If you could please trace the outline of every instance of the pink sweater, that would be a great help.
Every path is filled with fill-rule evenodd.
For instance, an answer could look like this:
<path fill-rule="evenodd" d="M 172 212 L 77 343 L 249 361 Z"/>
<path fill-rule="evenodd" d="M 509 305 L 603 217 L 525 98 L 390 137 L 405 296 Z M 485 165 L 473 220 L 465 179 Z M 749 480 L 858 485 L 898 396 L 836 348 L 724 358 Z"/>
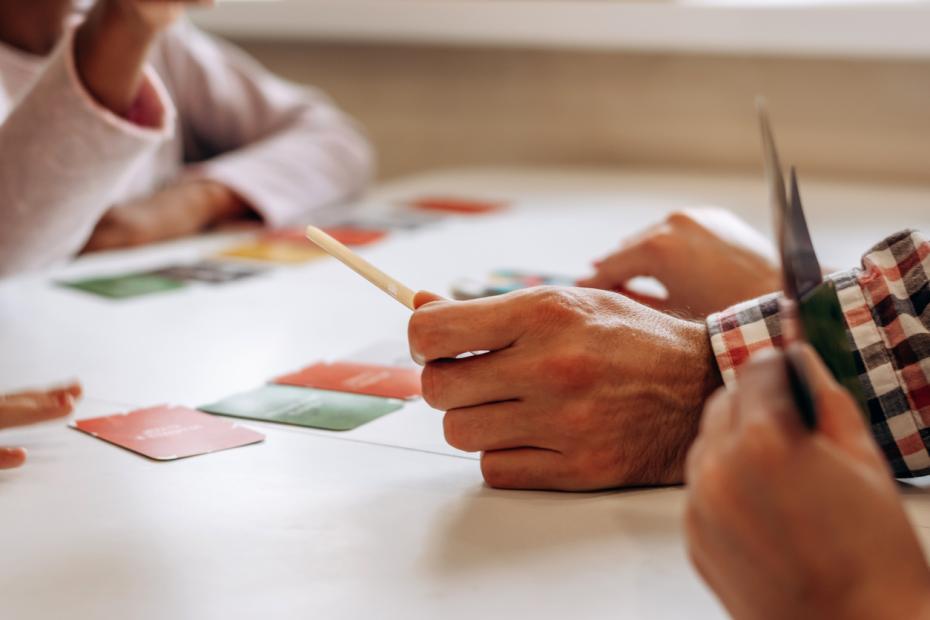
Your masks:
<path fill-rule="evenodd" d="M 98 219 L 114 204 L 150 193 L 181 175 L 219 181 L 239 193 L 272 227 L 305 221 L 316 208 L 341 201 L 363 189 L 372 175 L 373 152 L 357 126 L 319 92 L 303 89 L 272 76 L 242 52 L 203 33 L 184 21 L 164 34 L 151 55 L 145 83 L 130 114 L 122 119 L 101 106 L 85 91 L 75 72 L 72 29 L 49 58 L 31 56 L 0 42 L 0 276 L 42 267 L 76 254 L 89 237 Z"/>

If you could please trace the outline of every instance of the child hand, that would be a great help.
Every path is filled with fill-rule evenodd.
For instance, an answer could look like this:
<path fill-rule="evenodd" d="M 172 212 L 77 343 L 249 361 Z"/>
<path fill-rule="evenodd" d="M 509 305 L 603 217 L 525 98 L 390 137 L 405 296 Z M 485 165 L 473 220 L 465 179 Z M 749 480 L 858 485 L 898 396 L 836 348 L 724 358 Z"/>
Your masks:
<path fill-rule="evenodd" d="M 81 396 L 82 390 L 80 385 L 75 383 L 65 387 L 44 391 L 29 391 L 0 396 L 0 429 L 37 423 L 69 415 L 73 409 L 75 400 Z M 26 451 L 22 448 L 0 448 L 0 469 L 14 468 L 22 465 L 26 458 Z"/>
<path fill-rule="evenodd" d="M 113 207 L 101 218 L 83 251 L 88 252 L 137 246 L 195 234 L 221 221 L 246 215 L 248 211 L 244 204 L 233 192 L 224 186 L 211 181 L 181 181 L 146 198 Z"/>

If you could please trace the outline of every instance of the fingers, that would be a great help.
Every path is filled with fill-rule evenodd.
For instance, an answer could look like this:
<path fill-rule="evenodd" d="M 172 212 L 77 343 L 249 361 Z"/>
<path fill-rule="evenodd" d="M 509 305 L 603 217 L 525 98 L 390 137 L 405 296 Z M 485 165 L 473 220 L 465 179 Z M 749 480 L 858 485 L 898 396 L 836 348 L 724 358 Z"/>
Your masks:
<path fill-rule="evenodd" d="M 657 246 L 661 246 L 663 237 L 659 236 L 663 227 L 659 226 L 647 231 L 627 244 L 619 250 L 596 264 L 596 272 L 593 276 L 579 280 L 576 285 L 583 287 L 613 290 L 623 288 L 624 284 L 635 276 L 657 276 Z"/>
<path fill-rule="evenodd" d="M 782 441 L 791 441 L 802 435 L 805 431 L 788 382 L 785 357 L 781 352 L 771 350 L 755 356 L 748 364 L 739 376 L 738 383 L 734 398 L 737 412 L 738 426 L 751 428 L 743 430 L 750 432 L 761 431 L 766 428 L 776 433 Z"/>
<path fill-rule="evenodd" d="M 39 397 L 45 395 L 52 395 L 56 396 L 66 394 L 71 396 L 76 400 L 82 397 L 83 389 L 80 383 L 75 382 L 59 387 L 51 388 L 47 390 L 29 390 L 7 395 L 0 395 L 0 402 L 13 398 L 22 397 Z"/>
<path fill-rule="evenodd" d="M 509 346 L 521 335 L 523 327 L 523 316 L 532 310 L 531 297 L 525 290 L 505 295 L 470 301 L 433 301 L 422 306 L 412 314 L 408 327 L 408 333 L 413 359 L 422 363 L 434 360 L 454 358 L 463 353 L 475 351 L 495 351 Z"/>
<path fill-rule="evenodd" d="M 95 252 L 129 246 L 129 238 L 127 232 L 123 229 L 117 226 L 110 225 L 102 220 L 97 226 L 81 251 L 83 253 Z"/>
<path fill-rule="evenodd" d="M 539 438 L 547 433 L 538 416 L 528 409 L 524 403 L 514 401 L 496 403 L 475 407 L 452 409 L 446 412 L 443 422 L 445 438 L 449 445 L 467 452 L 494 451 L 525 447 L 552 448 L 553 446 L 543 445 Z"/>
<path fill-rule="evenodd" d="M 689 484 L 696 476 L 702 464 L 703 460 L 708 453 L 718 451 L 725 440 L 733 438 L 733 431 L 736 426 L 736 413 L 733 406 L 733 396 L 724 388 L 719 388 L 706 402 L 702 415 L 700 432 L 697 438 L 689 450 L 685 465 L 685 481 Z"/>
<path fill-rule="evenodd" d="M 582 490 L 575 487 L 576 483 L 571 480 L 565 470 L 563 459 L 559 453 L 549 450 L 530 448 L 520 448 L 516 449 L 491 451 L 484 452 L 481 457 L 481 470 L 486 483 L 493 488 L 504 489 L 549 490 Z"/>
<path fill-rule="evenodd" d="M 27 455 L 26 450 L 22 448 L 0 448 L 0 470 L 5 469 L 11 469 L 21 466 L 25 462 Z"/>
<path fill-rule="evenodd" d="M 818 415 L 818 430 L 825 436 L 847 451 L 884 463 L 884 459 L 875 443 L 865 419 L 865 415 L 851 394 L 837 382 L 830 371 L 813 348 L 807 344 L 794 344 L 789 349 L 789 354 L 798 356 L 802 361 L 813 391 Z"/>
<path fill-rule="evenodd" d="M 446 359 L 429 362 L 424 368 L 421 379 L 424 398 L 429 405 L 438 410 L 446 410 L 516 399 L 525 393 L 528 381 L 534 380 L 521 370 L 522 366 L 505 350 L 457 359 Z"/>
<path fill-rule="evenodd" d="M 448 301 L 440 295 L 427 291 L 418 291 L 414 297 L 413 304 L 415 310 L 428 303 L 436 301 Z"/>
<path fill-rule="evenodd" d="M 69 391 L 51 391 L 53 392 L 6 396 L 0 399 L 0 428 L 6 428 L 31 424 L 67 416 L 73 411 L 74 398 Z"/>

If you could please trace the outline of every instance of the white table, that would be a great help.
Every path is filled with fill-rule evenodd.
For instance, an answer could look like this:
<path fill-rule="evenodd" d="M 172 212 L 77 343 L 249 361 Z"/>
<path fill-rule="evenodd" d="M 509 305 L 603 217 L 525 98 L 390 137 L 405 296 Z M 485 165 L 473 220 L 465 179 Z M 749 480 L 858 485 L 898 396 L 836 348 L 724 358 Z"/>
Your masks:
<path fill-rule="evenodd" d="M 718 618 L 722 612 L 687 564 L 679 524 L 683 495 L 680 489 L 635 490 L 595 495 L 494 491 L 483 486 L 476 459 L 443 444 L 440 414 L 419 402 L 349 433 L 335 433 L 249 422 L 268 436 L 264 444 L 168 463 L 154 463 L 55 423 L 1 434 L 0 443 L 29 447 L 27 467 L 0 475 L 0 615 L 5 618 L 471 618 L 533 613 L 534 617 L 635 618 Z M 88 394 L 76 417 L 90 417 L 165 402 L 195 406 L 260 384 L 269 378 L 317 360 L 339 357 L 379 340 L 404 337 L 408 311 L 330 259 L 221 287 L 202 286 L 117 303 L 50 285 L 52 279 L 123 272 L 207 254 L 231 242 L 228 234 L 137 250 L 81 259 L 63 269 L 0 283 L 0 391 L 81 377 Z M 760 178 L 556 169 L 464 171 L 427 175 L 389 184 L 365 200 L 378 205 L 437 191 L 514 200 L 515 208 L 502 215 L 449 221 L 421 232 L 401 233 L 363 253 L 413 287 L 444 291 L 453 279 L 507 266 L 582 275 L 591 259 L 612 249 L 620 238 L 678 207 L 709 203 L 731 207 L 765 231 L 769 230 L 765 190 Z M 807 180 L 802 184 L 810 221 L 825 264 L 849 266 L 872 241 L 906 225 L 930 231 L 930 188 L 831 184 Z M 907 491 L 908 508 L 923 537 L 930 531 L 930 498 L 920 490 Z"/>

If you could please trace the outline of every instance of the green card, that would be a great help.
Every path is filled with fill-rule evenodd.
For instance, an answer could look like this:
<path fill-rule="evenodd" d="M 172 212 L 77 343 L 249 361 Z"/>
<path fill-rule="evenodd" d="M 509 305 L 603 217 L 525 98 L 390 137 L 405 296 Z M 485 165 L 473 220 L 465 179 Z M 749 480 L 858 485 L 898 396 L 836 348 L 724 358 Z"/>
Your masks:
<path fill-rule="evenodd" d="M 215 403 L 199 407 L 201 411 L 229 416 L 340 431 L 350 430 L 401 408 L 403 404 L 401 400 L 283 385 L 267 385 L 257 389 L 231 396 Z"/>
<path fill-rule="evenodd" d="M 113 299 L 125 299 L 160 292 L 179 289 L 184 287 L 185 283 L 177 280 L 153 274 L 129 274 L 120 276 L 86 279 L 68 282 L 60 282 L 61 285 Z"/>

